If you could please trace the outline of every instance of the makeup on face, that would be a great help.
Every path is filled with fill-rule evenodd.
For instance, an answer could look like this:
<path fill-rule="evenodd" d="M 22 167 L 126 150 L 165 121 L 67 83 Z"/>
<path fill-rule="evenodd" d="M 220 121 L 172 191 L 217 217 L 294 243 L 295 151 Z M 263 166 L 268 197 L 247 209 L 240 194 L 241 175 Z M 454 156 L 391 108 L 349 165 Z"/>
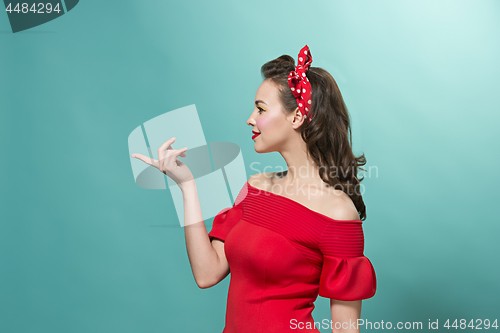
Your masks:
<path fill-rule="evenodd" d="M 273 127 L 276 120 L 276 115 L 270 113 L 263 117 L 259 117 L 256 121 L 256 124 L 258 128 L 261 132 L 265 132 L 267 128 Z M 267 111 L 263 108 L 261 109 L 265 110 L 259 114 L 263 114 Z"/>
<path fill-rule="evenodd" d="M 275 129 L 279 114 L 272 108 L 273 102 L 277 105 L 276 98 L 277 100 L 277 89 L 272 83 L 268 81 L 264 81 L 260 86 L 257 91 L 255 101 L 254 103 L 256 108 L 252 114 L 255 118 L 255 125 L 253 133 L 252 139 L 254 139 L 262 133 L 264 134 L 270 133 Z"/>

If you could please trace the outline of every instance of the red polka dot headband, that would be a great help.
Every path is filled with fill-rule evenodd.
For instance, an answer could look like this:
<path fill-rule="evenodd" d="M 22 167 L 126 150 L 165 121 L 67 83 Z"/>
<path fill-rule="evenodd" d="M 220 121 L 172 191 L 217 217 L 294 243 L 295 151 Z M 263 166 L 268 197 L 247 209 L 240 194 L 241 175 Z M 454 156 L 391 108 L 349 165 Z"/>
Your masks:
<path fill-rule="evenodd" d="M 306 72 L 310 66 L 312 59 L 309 48 L 306 44 L 300 51 L 298 55 L 298 62 L 295 70 L 290 72 L 288 78 L 289 86 L 295 98 L 296 98 L 299 109 L 303 115 L 307 117 L 311 106 L 311 86 L 309 80 L 306 75 Z M 311 114 L 308 119 L 309 122 L 312 118 L 312 114 Z"/>

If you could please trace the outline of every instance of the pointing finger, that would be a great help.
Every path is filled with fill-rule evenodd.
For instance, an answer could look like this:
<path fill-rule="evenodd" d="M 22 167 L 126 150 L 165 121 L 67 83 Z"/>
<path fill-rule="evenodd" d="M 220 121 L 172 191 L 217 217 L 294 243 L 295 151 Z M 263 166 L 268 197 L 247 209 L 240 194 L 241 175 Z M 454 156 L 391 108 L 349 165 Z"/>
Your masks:
<path fill-rule="evenodd" d="M 149 165 L 154 166 L 155 166 L 156 162 L 157 162 L 156 160 L 149 157 L 145 156 L 141 154 L 137 154 L 135 153 L 130 156 L 136 158 L 144 162 Z"/>

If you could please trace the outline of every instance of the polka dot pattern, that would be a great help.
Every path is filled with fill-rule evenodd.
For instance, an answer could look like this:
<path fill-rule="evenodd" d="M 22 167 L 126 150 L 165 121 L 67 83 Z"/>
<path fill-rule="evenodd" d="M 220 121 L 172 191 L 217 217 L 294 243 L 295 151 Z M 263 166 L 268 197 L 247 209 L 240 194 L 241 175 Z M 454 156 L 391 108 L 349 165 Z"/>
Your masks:
<path fill-rule="evenodd" d="M 294 71 L 289 72 L 288 80 L 289 86 L 295 98 L 296 98 L 299 109 L 303 115 L 307 117 L 309 113 L 309 108 L 304 107 L 311 104 L 311 85 L 308 78 L 307 79 L 306 73 L 309 68 L 312 61 L 312 57 L 309 48 L 306 44 L 300 51 L 298 57 L 298 63 Z M 312 115 L 309 115 L 308 120 L 310 121 L 312 119 Z"/>

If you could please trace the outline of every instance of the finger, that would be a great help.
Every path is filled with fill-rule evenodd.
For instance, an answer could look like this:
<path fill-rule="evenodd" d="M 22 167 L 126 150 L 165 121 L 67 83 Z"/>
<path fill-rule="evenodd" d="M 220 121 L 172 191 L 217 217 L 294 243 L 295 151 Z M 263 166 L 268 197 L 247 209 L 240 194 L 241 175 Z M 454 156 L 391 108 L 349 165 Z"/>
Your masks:
<path fill-rule="evenodd" d="M 141 154 L 137 154 L 135 153 L 130 156 L 136 158 L 144 162 L 149 165 L 154 166 L 155 166 L 156 162 L 157 162 L 156 160 L 149 157 L 145 156 Z"/>
<path fill-rule="evenodd" d="M 165 150 L 174 142 L 176 138 L 174 137 L 172 138 L 167 140 L 159 147 L 157 152 L 158 154 L 158 158 L 160 169 L 161 172 L 164 173 L 164 168 Z"/>
<path fill-rule="evenodd" d="M 187 150 L 187 147 L 182 148 L 177 150 L 169 150 L 166 163 L 168 167 L 172 170 L 177 166 L 177 161 L 178 163 L 177 157 L 182 154 Z"/>

